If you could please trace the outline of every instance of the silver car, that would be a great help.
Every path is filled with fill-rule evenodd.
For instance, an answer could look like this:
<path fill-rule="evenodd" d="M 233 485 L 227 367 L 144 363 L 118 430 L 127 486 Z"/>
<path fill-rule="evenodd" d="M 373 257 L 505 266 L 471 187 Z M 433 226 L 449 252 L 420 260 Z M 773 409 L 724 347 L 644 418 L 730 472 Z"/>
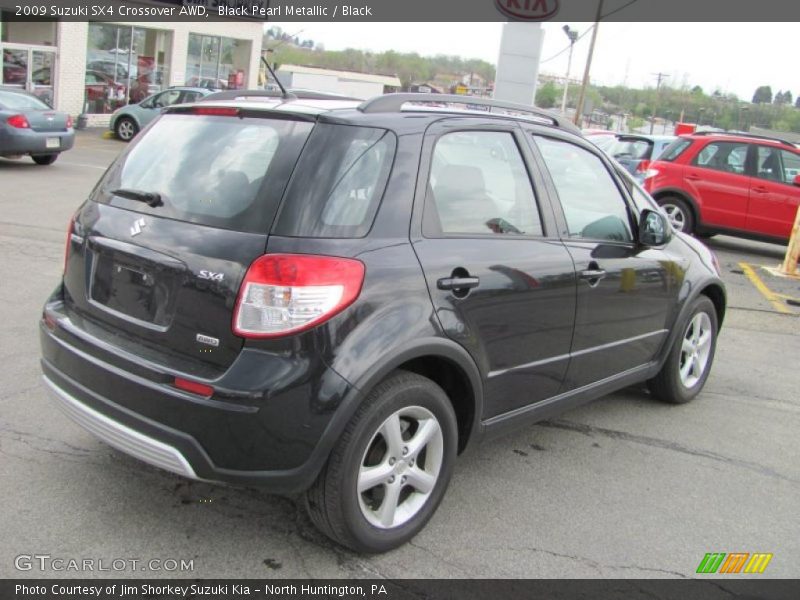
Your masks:
<path fill-rule="evenodd" d="M 32 94 L 17 89 L 0 89 L 0 156 L 6 158 L 18 158 L 28 154 L 38 165 L 51 165 L 61 152 L 68 150 L 73 147 L 75 134 L 71 116 L 66 113 L 56 111 Z"/>
<path fill-rule="evenodd" d="M 211 93 L 209 89 L 190 87 L 173 87 L 166 90 L 152 95 L 137 103 L 124 106 L 118 109 L 112 114 L 109 127 L 119 139 L 128 142 L 142 129 L 160 114 L 161 110 L 165 107 L 177 104 L 194 102 Z"/>

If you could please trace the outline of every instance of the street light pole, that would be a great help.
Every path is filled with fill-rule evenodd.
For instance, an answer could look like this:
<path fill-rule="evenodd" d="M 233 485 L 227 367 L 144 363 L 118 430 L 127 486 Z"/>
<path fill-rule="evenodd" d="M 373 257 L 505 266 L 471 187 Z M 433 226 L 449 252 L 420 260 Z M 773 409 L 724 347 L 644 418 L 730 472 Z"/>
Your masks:
<path fill-rule="evenodd" d="M 657 77 L 656 99 L 655 100 L 653 114 L 651 119 L 650 128 L 650 134 L 652 135 L 654 130 L 655 118 L 657 117 L 657 113 L 659 105 L 660 95 L 660 88 L 662 80 L 669 75 L 660 72 L 654 75 Z"/>
<path fill-rule="evenodd" d="M 568 94 L 569 81 L 574 44 L 577 40 L 578 35 L 577 31 L 571 30 L 568 25 L 564 25 L 563 29 L 570 41 L 567 70 L 564 84 L 564 88 L 561 109 L 561 113 L 566 115 L 566 109 Z"/>
<path fill-rule="evenodd" d="M 576 107 L 576 111 L 574 121 L 576 125 L 580 126 L 585 98 L 586 90 L 588 86 L 592 59 L 600 20 L 602 16 L 602 12 L 603 0 L 599 0 L 595 23 L 593 27 L 592 37 L 585 67 L 581 89 Z"/>

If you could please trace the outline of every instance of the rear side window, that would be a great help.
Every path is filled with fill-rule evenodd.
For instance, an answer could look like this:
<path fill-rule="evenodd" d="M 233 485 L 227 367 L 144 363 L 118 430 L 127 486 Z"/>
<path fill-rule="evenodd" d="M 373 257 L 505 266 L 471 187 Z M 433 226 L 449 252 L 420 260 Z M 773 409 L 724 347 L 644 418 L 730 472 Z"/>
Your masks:
<path fill-rule="evenodd" d="M 317 125 L 310 137 L 297 166 L 273 230 L 273 234 L 291 237 L 356 238 L 365 236 L 371 227 L 385 189 L 395 154 L 396 142 L 394 134 L 382 129 L 321 123 Z"/>
<path fill-rule="evenodd" d="M 654 159 L 658 160 L 671 162 L 678 158 L 692 143 L 692 141 L 688 139 L 677 139 L 667 146 L 661 154 Z"/>
<path fill-rule="evenodd" d="M 712 142 L 707 145 L 698 153 L 693 162 L 697 166 L 730 173 L 739 174 L 744 174 L 745 170 L 745 165 L 748 148 L 748 144 L 744 143 L 730 142 Z"/>
<path fill-rule="evenodd" d="M 258 118 L 248 118 L 169 114 L 161 117 L 112 167 L 101 182 L 94 200 L 130 210 L 206 225 L 249 232 L 266 233 L 275 213 L 282 193 L 302 148 L 313 126 L 311 122 Z M 164 205 L 156 207 L 113 193 L 119 189 L 159 195 Z"/>

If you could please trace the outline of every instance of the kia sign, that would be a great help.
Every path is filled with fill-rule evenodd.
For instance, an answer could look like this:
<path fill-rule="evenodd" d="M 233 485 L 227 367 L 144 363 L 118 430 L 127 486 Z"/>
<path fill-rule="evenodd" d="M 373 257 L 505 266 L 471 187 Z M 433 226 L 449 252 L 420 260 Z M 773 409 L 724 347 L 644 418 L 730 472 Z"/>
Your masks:
<path fill-rule="evenodd" d="M 541 21 L 550 19 L 558 12 L 559 6 L 559 0 L 495 0 L 498 9 L 505 15 L 513 20 Z"/>

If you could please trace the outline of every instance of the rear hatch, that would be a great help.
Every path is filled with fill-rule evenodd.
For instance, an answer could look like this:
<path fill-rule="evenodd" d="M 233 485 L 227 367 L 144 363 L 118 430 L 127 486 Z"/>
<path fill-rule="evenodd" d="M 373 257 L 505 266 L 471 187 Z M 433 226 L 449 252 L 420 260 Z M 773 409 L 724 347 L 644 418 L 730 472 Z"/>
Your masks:
<path fill-rule="evenodd" d="M 243 111 L 210 107 L 165 114 L 112 165 L 75 218 L 70 239 L 64 282 L 66 308 L 98 330 L 110 332 L 121 347 L 149 347 L 142 355 L 178 364 L 198 364 L 223 368 L 229 366 L 241 350 L 243 340 L 232 333 L 231 320 L 240 284 L 250 263 L 265 252 L 268 231 L 295 163 L 313 126 L 313 118 L 291 118 L 262 111 Z"/>

